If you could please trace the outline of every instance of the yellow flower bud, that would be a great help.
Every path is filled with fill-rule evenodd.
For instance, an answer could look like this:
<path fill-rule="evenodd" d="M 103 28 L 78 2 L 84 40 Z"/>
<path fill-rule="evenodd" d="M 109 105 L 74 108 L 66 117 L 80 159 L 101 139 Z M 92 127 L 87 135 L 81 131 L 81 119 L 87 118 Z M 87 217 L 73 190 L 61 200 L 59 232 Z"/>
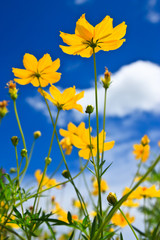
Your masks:
<path fill-rule="evenodd" d="M 115 193 L 112 192 L 111 191 L 107 197 L 108 202 L 112 205 L 115 205 L 117 201 L 117 198 Z"/>
<path fill-rule="evenodd" d="M 107 70 L 109 69 L 105 67 L 105 69 L 104 78 L 101 77 L 101 80 L 103 84 L 103 86 L 105 89 L 109 88 L 111 81 L 111 73 Z"/>
<path fill-rule="evenodd" d="M 53 160 L 49 157 L 50 158 L 46 157 L 45 160 L 45 161 L 48 166 L 51 162 Z"/>
<path fill-rule="evenodd" d="M 5 107 L 8 105 L 8 101 L 2 100 L 4 101 L 0 102 L 0 118 L 2 118 L 8 113 L 8 109 Z"/>
<path fill-rule="evenodd" d="M 36 139 L 40 137 L 41 137 L 41 132 L 40 131 L 36 131 L 32 134 L 34 135 L 34 139 Z"/>
<path fill-rule="evenodd" d="M 27 154 L 27 150 L 26 149 L 22 149 L 21 152 L 21 154 L 22 158 L 26 157 Z"/>
<path fill-rule="evenodd" d="M 16 82 L 15 84 L 12 80 L 7 83 L 7 87 L 9 88 L 9 93 L 12 100 L 16 100 L 18 97 L 18 89 L 16 87 Z"/>

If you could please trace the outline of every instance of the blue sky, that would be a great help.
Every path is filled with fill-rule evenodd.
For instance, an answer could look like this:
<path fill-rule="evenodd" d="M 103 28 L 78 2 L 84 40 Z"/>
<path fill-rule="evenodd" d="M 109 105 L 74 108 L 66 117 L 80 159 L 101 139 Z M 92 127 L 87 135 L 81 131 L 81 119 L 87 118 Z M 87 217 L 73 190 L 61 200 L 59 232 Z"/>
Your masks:
<path fill-rule="evenodd" d="M 114 51 L 106 52 L 101 51 L 96 54 L 98 78 L 104 73 L 104 67 L 107 66 L 112 73 L 112 84 L 108 92 L 107 109 L 107 124 L 106 129 L 107 135 L 107 139 L 116 141 L 115 149 L 111 150 L 106 156 L 110 156 L 109 162 L 116 160 L 115 169 L 119 164 L 128 162 L 135 166 L 134 158 L 132 155 L 132 144 L 139 141 L 144 134 L 149 134 L 150 140 L 155 152 L 157 142 L 160 138 L 160 125 L 159 121 L 160 113 L 159 107 L 160 101 L 160 82 L 159 78 L 160 74 L 159 46 L 160 30 L 160 1 L 156 0 L 124 0 L 120 1 L 92 0 L 66 0 L 56 1 L 50 0 L 44 1 L 40 0 L 30 1 L 10 1 L 1 3 L 1 10 L 0 19 L 2 36 L 0 40 L 1 56 L 0 55 L 1 69 L 0 92 L 0 101 L 9 99 L 5 86 L 7 82 L 13 78 L 12 67 L 23 68 L 22 60 L 25 53 L 30 53 L 34 55 L 39 59 L 46 53 L 50 54 L 53 60 L 60 58 L 61 64 L 59 71 L 62 73 L 62 79 L 55 85 L 63 89 L 75 85 L 78 91 L 85 90 L 86 94 L 84 99 L 80 102 L 84 107 L 88 104 L 94 104 L 94 95 L 93 88 L 94 82 L 93 59 L 82 58 L 79 56 L 71 56 L 64 53 L 58 46 L 63 43 L 59 35 L 59 31 L 70 33 L 74 33 L 75 25 L 79 17 L 86 12 L 86 19 L 93 25 L 99 23 L 106 15 L 110 15 L 113 19 L 113 25 L 115 26 L 125 21 L 127 25 L 126 41 L 120 49 Z M 42 133 L 42 137 L 37 141 L 32 161 L 29 168 L 28 173 L 32 175 L 37 168 L 43 169 L 44 159 L 47 154 L 51 136 L 52 126 L 49 120 L 46 108 L 41 97 L 35 88 L 30 84 L 25 86 L 17 85 L 19 89 L 19 97 L 17 101 L 18 112 L 21 120 L 27 144 L 29 150 L 32 143 L 33 132 L 39 129 Z M 20 136 L 14 114 L 12 101 L 10 101 L 8 106 L 9 112 L 3 120 L 0 128 L 1 136 L 1 157 L 0 164 L 8 171 L 10 167 L 15 166 L 14 150 L 9 139 L 14 135 Z M 62 127 L 66 129 L 67 125 L 71 120 L 78 125 L 81 121 L 85 121 L 87 126 L 87 117 L 74 111 L 61 113 L 58 127 Z M 76 170 L 78 166 L 77 155 L 77 151 L 73 150 L 72 160 L 68 158 L 68 164 L 72 170 Z M 102 115 L 103 95 L 101 86 L 99 86 L 100 129 L 102 129 Z M 53 151 L 51 155 L 53 162 L 50 167 L 54 170 L 55 166 L 61 158 L 58 150 Z M 92 124 L 95 134 L 95 115 L 93 113 Z M 52 110 L 54 117 L 56 109 L 53 106 Z M 19 144 L 19 151 L 22 147 L 22 139 Z M 123 154 L 127 155 L 128 159 L 124 159 Z"/>

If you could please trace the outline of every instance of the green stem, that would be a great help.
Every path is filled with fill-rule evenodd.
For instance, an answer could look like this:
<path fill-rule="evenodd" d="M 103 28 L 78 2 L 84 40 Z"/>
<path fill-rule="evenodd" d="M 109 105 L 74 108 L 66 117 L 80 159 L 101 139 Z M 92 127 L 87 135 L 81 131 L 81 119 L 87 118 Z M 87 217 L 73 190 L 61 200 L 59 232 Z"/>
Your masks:
<path fill-rule="evenodd" d="M 97 240 L 99 235 L 100 235 L 101 231 L 104 227 L 106 225 L 109 223 L 111 218 L 112 218 L 114 214 L 119 208 L 123 203 L 125 201 L 126 201 L 130 194 L 139 186 L 150 173 L 153 170 L 160 160 L 160 155 L 159 155 L 152 165 L 151 165 L 147 171 L 143 176 L 131 190 L 118 201 L 110 211 L 106 217 L 104 217 L 104 220 L 92 240 Z"/>
<path fill-rule="evenodd" d="M 33 203 L 33 208 L 32 212 L 34 212 L 35 207 L 38 196 L 39 191 L 43 182 L 44 177 L 46 173 L 48 164 L 47 161 L 46 161 L 42 177 L 37 191 L 37 196 L 35 198 L 34 205 Z M 58 110 L 55 123 L 53 131 L 51 140 L 49 149 L 47 157 L 47 160 L 50 156 L 50 155 L 52 147 L 54 136 L 57 123 L 60 110 L 58 108 Z M 37 206 L 38 208 L 38 205 Z"/>
<path fill-rule="evenodd" d="M 122 210 L 121 210 L 119 206 L 119 211 L 120 211 L 122 215 L 125 219 L 132 231 L 137 240 L 139 240 L 132 226 L 129 222 Z"/>
<path fill-rule="evenodd" d="M 147 231 L 146 224 L 146 209 L 145 211 L 146 203 L 146 197 L 144 195 L 143 199 L 144 199 L 143 205 L 144 203 L 144 224 L 145 234 L 147 234 L 146 229 Z"/>
<path fill-rule="evenodd" d="M 22 128 L 20 122 L 17 110 L 16 104 L 16 100 L 13 100 L 14 105 L 14 109 L 18 125 L 21 135 L 23 143 L 24 149 L 26 149 L 27 150 L 24 136 Z M 24 176 L 27 169 L 28 163 L 28 154 L 26 154 L 26 163 L 24 168 L 23 171 L 24 174 L 22 175 Z M 21 180 L 22 182 L 22 177 Z"/>
<path fill-rule="evenodd" d="M 22 240 L 24 240 L 26 239 L 21 236 L 16 232 L 12 229 L 0 223 L 0 225 L 1 227 L 6 229 L 8 231 L 12 233 L 18 237 Z"/>
<path fill-rule="evenodd" d="M 92 159 L 92 160 L 94 167 L 97 179 L 98 177 L 97 178 L 98 174 L 97 176 L 97 170 L 94 159 L 93 154 L 92 147 L 91 134 L 91 130 L 90 117 L 90 113 L 89 115 L 89 136 L 90 146 L 91 150 L 90 148 Z"/>
<path fill-rule="evenodd" d="M 19 177 L 19 168 L 18 159 L 17 148 L 15 145 L 16 162 L 17 164 L 17 180 L 19 195 L 20 201 L 22 201 L 21 190 L 20 191 Z M 22 216 L 24 214 L 22 202 L 21 204 Z"/>
<path fill-rule="evenodd" d="M 104 147 L 105 133 L 105 126 L 106 112 L 106 104 L 107 92 L 107 88 L 105 88 L 104 104 L 103 121 L 103 142 L 102 151 L 102 155 L 101 162 L 103 162 L 104 156 Z M 102 173 L 102 170 L 101 171 Z"/>
<path fill-rule="evenodd" d="M 100 158 L 99 153 L 99 128 L 98 111 L 98 101 L 97 80 L 96 63 L 95 53 L 95 49 L 93 47 L 93 51 L 94 67 L 95 83 L 95 95 L 96 111 L 96 117 L 97 133 L 97 174 L 98 190 L 98 196 L 99 208 L 101 219 L 100 217 L 100 222 L 101 224 L 102 212 L 102 207 L 101 190 L 101 181 L 99 165 L 99 156 Z M 103 231 L 102 229 L 102 234 L 101 234 L 103 238 Z"/>

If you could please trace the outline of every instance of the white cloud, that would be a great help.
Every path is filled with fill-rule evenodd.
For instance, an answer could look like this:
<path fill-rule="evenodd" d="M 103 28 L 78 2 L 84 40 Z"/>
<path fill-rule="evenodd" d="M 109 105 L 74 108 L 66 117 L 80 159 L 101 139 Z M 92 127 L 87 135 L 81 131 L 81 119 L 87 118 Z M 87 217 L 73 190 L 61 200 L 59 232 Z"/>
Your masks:
<path fill-rule="evenodd" d="M 160 22 L 160 12 L 158 11 L 157 11 L 156 7 L 158 3 L 158 0 L 149 0 L 148 3 L 147 8 L 147 12 L 146 19 L 152 23 L 155 23 L 153 24 Z"/>
<path fill-rule="evenodd" d="M 151 23 L 156 23 L 160 22 L 160 13 L 159 13 L 155 11 L 149 11 L 149 12 L 146 17 Z"/>
<path fill-rule="evenodd" d="M 160 67 L 153 63 L 145 61 L 138 61 L 125 66 L 124 66 L 114 74 L 112 76 L 112 83 L 108 91 L 107 102 L 107 115 L 110 116 L 124 117 L 137 111 L 144 111 L 152 113 L 160 113 L 160 107 L 159 109 L 160 101 L 160 78 L 159 80 L 160 72 Z M 87 117 L 86 114 L 82 114 L 75 110 L 70 112 L 65 111 L 60 113 L 59 126 L 63 126 L 67 120 L 72 119 L 78 122 L 85 117 Z M 36 96 L 34 97 L 28 97 L 26 100 L 33 108 L 41 112 L 46 116 L 49 117 L 45 104 L 40 96 Z M 85 89 L 85 94 L 84 98 L 79 101 L 85 111 L 86 106 L 90 104 L 95 106 L 95 101 L 94 97 L 95 93 L 94 87 L 89 89 Z M 103 113 L 104 89 L 99 85 L 98 90 L 99 114 L 102 115 Z M 55 108 L 50 104 L 54 118 L 56 116 L 56 112 Z M 77 89 L 77 92 L 82 91 Z"/>

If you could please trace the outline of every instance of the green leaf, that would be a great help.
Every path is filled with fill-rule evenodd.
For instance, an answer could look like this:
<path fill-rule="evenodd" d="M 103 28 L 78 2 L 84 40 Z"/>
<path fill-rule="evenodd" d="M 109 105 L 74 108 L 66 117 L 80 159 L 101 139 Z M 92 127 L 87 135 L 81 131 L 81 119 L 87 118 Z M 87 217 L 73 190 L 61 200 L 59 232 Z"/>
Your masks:
<path fill-rule="evenodd" d="M 88 167 L 86 168 L 95 176 L 96 176 L 94 172 Z"/>
<path fill-rule="evenodd" d="M 120 240 L 123 240 L 123 236 L 121 232 L 120 235 Z"/>
<path fill-rule="evenodd" d="M 71 225 L 72 223 L 72 216 L 70 212 L 68 210 L 67 217 L 68 221 Z"/>
<path fill-rule="evenodd" d="M 96 230 L 96 227 L 97 223 L 96 225 L 97 221 L 97 216 L 95 216 L 92 224 L 90 236 L 90 239 L 92 239 L 92 237 L 93 237 Z"/>
<path fill-rule="evenodd" d="M 83 233 L 82 236 L 85 240 L 89 240 L 88 239 Z"/>
<path fill-rule="evenodd" d="M 69 239 L 67 240 L 72 240 L 74 235 L 74 231 L 73 231 Z"/>
<path fill-rule="evenodd" d="M 101 178 L 104 174 L 109 168 L 112 164 L 112 163 L 102 172 L 101 176 Z"/>
<path fill-rule="evenodd" d="M 51 233 L 54 240 L 56 240 L 54 231 L 53 230 L 51 226 L 47 221 L 46 223 Z"/>
<path fill-rule="evenodd" d="M 22 219 L 22 217 L 21 213 L 17 210 L 18 209 L 13 206 L 13 209 L 17 217 L 18 218 Z"/>

